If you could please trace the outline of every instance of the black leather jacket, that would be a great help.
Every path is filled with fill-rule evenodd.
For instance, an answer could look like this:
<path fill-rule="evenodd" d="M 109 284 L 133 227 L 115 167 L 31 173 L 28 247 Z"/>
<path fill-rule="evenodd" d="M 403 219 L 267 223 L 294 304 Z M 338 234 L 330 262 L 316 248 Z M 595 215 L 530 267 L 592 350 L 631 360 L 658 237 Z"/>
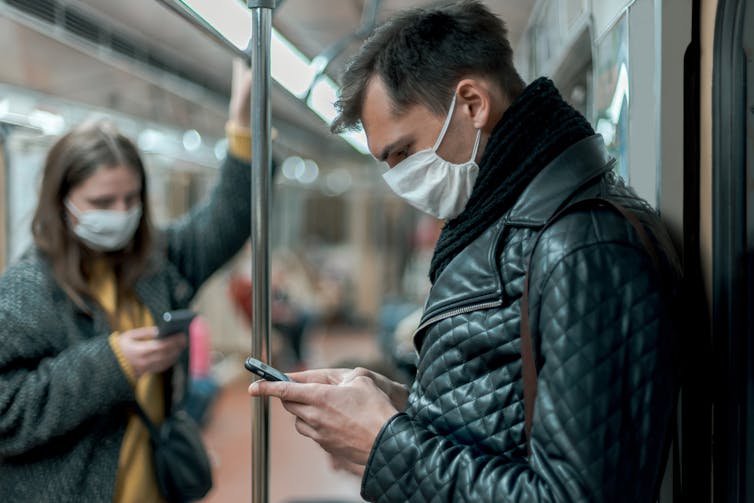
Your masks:
<path fill-rule="evenodd" d="M 362 484 L 362 496 L 372 502 L 649 502 L 656 496 L 667 454 L 668 441 L 677 390 L 675 346 L 673 274 L 662 278 L 632 226 L 615 210 L 597 207 L 569 212 L 547 227 L 537 244 L 530 271 L 529 311 L 539 374 L 529 457 L 525 445 L 520 348 L 520 315 L 523 281 L 534 237 L 557 209 L 578 198 L 603 197 L 617 199 L 655 229 L 662 229 L 654 212 L 610 172 L 613 165 L 598 134 L 573 145 L 538 174 L 508 213 L 457 256 L 438 277 L 432 289 L 415 340 L 420 359 L 407 410 L 393 417 L 383 428 L 374 445 Z M 671 269 L 672 257 L 663 254 L 662 269 Z M 664 242 L 663 230 L 653 236 Z"/>

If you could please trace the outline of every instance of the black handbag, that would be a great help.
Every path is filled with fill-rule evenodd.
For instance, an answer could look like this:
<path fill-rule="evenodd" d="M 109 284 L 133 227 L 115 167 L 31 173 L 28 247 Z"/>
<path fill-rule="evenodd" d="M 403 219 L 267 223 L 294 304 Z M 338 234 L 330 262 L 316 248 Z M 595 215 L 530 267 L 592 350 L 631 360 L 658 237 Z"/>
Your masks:
<path fill-rule="evenodd" d="M 209 459 L 201 438 L 199 427 L 186 411 L 179 409 L 173 411 L 159 427 L 152 422 L 137 403 L 136 410 L 149 432 L 153 458 L 159 490 L 168 503 L 183 503 L 200 499 L 208 493 L 212 486 L 212 474 Z"/>

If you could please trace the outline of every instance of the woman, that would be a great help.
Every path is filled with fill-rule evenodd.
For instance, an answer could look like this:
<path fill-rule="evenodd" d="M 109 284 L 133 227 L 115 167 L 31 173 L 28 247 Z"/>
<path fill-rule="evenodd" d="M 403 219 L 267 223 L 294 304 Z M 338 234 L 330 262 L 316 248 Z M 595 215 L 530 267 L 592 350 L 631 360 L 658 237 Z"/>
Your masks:
<path fill-rule="evenodd" d="M 141 159 L 132 142 L 107 125 L 97 124 L 79 127 L 61 138 L 48 153 L 33 228 L 35 247 L 0 278 L 0 501 L 83 501 L 149 502 L 161 500 L 152 466 L 148 432 L 135 412 L 135 400 L 157 424 L 185 391 L 188 363 L 185 333 L 157 339 L 154 319 L 166 311 L 186 307 L 203 282 L 238 251 L 248 237 L 250 179 L 248 121 L 250 78 L 248 72 L 239 73 L 236 65 L 228 131 L 230 153 L 220 172 L 219 181 L 208 200 L 174 225 L 159 233 L 151 229 L 147 182 Z"/>

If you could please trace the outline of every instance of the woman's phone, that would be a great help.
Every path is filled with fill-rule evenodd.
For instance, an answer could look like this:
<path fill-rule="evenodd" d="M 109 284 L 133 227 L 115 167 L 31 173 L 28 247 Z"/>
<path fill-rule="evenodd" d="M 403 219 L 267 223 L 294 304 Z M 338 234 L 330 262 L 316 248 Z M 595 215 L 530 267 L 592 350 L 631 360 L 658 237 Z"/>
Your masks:
<path fill-rule="evenodd" d="M 158 338 L 160 338 L 179 333 L 189 334 L 189 327 L 196 314 L 195 312 L 187 309 L 182 310 L 178 310 L 165 312 L 157 323 L 158 331 Z"/>
<path fill-rule="evenodd" d="M 264 379 L 271 381 L 290 381 L 290 379 L 282 372 L 252 357 L 248 357 L 246 360 L 244 365 L 246 369 Z"/>

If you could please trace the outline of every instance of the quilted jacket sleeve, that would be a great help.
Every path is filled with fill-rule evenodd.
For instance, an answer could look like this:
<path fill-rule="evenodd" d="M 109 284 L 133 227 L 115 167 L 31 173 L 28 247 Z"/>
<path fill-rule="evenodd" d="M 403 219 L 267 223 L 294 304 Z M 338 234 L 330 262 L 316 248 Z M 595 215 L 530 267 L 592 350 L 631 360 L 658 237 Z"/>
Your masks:
<path fill-rule="evenodd" d="M 671 341 L 665 332 L 667 311 L 653 266 L 641 246 L 630 242 L 609 240 L 583 245 L 566 251 L 557 243 L 546 248 L 548 268 L 532 278 L 532 285 L 539 285 L 537 306 L 532 307 L 539 323 L 537 334 L 540 368 L 529 459 L 511 459 L 482 452 L 473 446 L 463 446 L 437 435 L 405 414 L 398 415 L 386 424 L 374 445 L 363 481 L 362 494 L 368 501 L 391 502 L 560 502 L 649 502 L 654 497 L 666 450 L 667 428 L 674 404 L 675 389 Z"/>
<path fill-rule="evenodd" d="M 250 235 L 250 193 L 251 175 L 248 162 L 236 158 L 229 154 L 220 170 L 218 181 L 208 198 L 166 230 L 168 258 L 189 281 L 195 290 L 241 248 Z"/>
<path fill-rule="evenodd" d="M 117 404 L 133 400 L 133 391 L 109 346 L 107 334 L 78 342 L 61 351 L 56 340 L 64 340 L 67 336 L 44 288 L 45 278 L 29 264 L 21 263 L 10 269 L 0 280 L 0 459 L 13 457 L 44 446 L 53 440 L 85 426 L 87 419 L 108 413 Z"/>

